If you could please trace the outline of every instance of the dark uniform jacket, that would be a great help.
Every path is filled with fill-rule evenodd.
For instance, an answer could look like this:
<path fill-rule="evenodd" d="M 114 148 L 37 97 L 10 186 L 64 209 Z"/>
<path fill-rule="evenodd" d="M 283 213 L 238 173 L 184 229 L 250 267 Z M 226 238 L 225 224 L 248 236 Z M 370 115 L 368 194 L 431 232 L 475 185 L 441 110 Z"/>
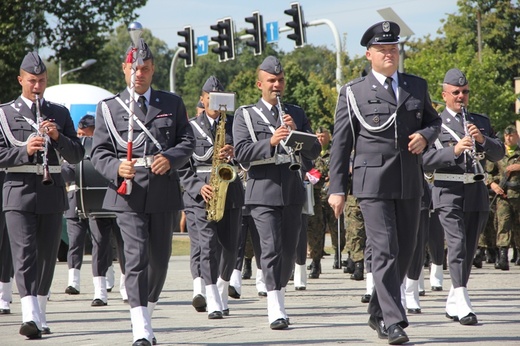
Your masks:
<path fill-rule="evenodd" d="M 205 202 L 200 193 L 201 187 L 209 183 L 211 172 L 205 172 L 197 173 L 197 167 L 201 168 L 203 167 L 207 168 L 211 166 L 213 157 L 216 153 L 213 154 L 209 156 L 207 160 L 199 160 L 192 155 L 188 164 L 179 172 L 184 190 L 184 203 L 186 208 L 194 206 L 205 207 Z M 199 130 L 193 125 L 192 126 L 196 141 L 194 155 L 202 157 L 213 147 L 215 140 L 211 131 L 211 126 L 205 112 L 203 112 L 191 121 L 197 123 L 207 136 L 211 139 L 211 144 L 206 138 L 200 134 Z M 236 179 L 228 185 L 225 209 L 240 208 L 244 205 L 244 191 L 242 183 L 237 173 Z M 226 115 L 225 128 L 225 143 L 233 145 L 232 129 L 233 123 L 233 116 Z M 227 164 L 234 165 L 233 161 Z M 240 168 L 236 165 L 235 169 Z"/>
<path fill-rule="evenodd" d="M 300 172 L 289 170 L 289 163 L 277 165 L 272 164 L 255 165 L 251 166 L 247 174 L 245 205 L 260 205 L 283 206 L 294 204 L 304 204 L 305 194 Z M 275 148 L 270 145 L 272 134 L 269 127 L 253 108 L 258 107 L 272 126 L 277 127 L 276 122 L 270 111 L 261 99 L 256 105 L 243 106 L 236 110 L 233 131 L 233 136 L 235 143 L 235 153 L 237 161 L 245 165 L 250 162 L 272 158 L 275 154 Z M 284 113 L 291 115 L 298 131 L 312 133 L 311 127 L 303 109 L 297 106 L 289 104 L 284 104 Z M 310 160 L 317 158 L 321 150 L 320 143 L 316 140 L 311 149 L 301 151 L 303 170 L 309 170 Z M 258 141 L 254 143 L 244 120 L 244 109 L 246 109 L 251 117 L 254 132 Z M 279 152 L 285 153 L 279 144 Z"/>
<path fill-rule="evenodd" d="M 436 208 L 448 206 L 456 207 L 465 211 L 489 211 L 489 207 L 488 190 L 484 182 L 479 182 L 468 184 L 464 184 L 460 182 L 435 180 L 432 192 L 433 206 Z M 466 167 L 463 153 L 455 159 L 454 148 L 458 141 L 446 129 L 442 128 L 439 138 L 443 148 L 437 150 L 434 144 L 424 155 L 424 162 L 425 170 L 438 173 L 461 174 L 467 172 L 471 173 Z M 485 154 L 485 159 L 480 161 L 482 167 L 486 167 L 486 160 L 495 161 L 500 160 L 504 155 L 505 149 L 504 145 L 496 136 L 487 117 L 479 114 L 469 113 L 469 122 L 474 123 L 485 137 L 485 141 L 483 145 L 476 143 L 475 148 L 477 152 L 481 152 Z M 463 124 L 458 122 L 446 109 L 441 114 L 442 122 L 451 129 L 462 139 L 465 135 Z"/>
<path fill-rule="evenodd" d="M 414 133 L 420 133 L 430 145 L 437 138 L 441 121 L 437 113 L 432 107 L 425 80 L 416 76 L 399 73 L 398 77 L 399 87 L 398 105 L 386 89 L 382 86 L 371 72 L 365 77 L 359 78 L 342 87 L 337 104 L 331 155 L 329 194 L 348 194 L 348 188 L 350 156 L 353 148 L 356 152 L 353 161 L 352 184 L 352 192 L 355 197 L 364 198 L 403 199 L 420 198 L 423 193 L 422 155 L 416 155 L 408 152 L 409 136 Z M 346 93 L 348 84 L 352 88 L 361 116 L 370 126 L 380 126 L 397 110 L 396 123 L 380 133 L 371 132 L 361 125 L 350 107 L 350 113 Z M 397 126 L 397 144 L 395 140 L 395 126 Z"/>
<path fill-rule="evenodd" d="M 103 209 L 114 211 L 131 211 L 144 213 L 161 212 L 169 212 L 183 209 L 179 179 L 177 170 L 185 165 L 193 151 L 195 143 L 192 129 L 188 122 L 186 108 L 181 98 L 174 94 L 162 91 L 151 90 L 148 110 L 146 116 L 138 107 L 134 107 L 136 115 L 162 146 L 162 154 L 170 161 L 171 169 L 166 175 L 152 174 L 149 168 L 141 167 L 136 167 L 136 175 L 132 183 L 132 192 L 129 196 L 117 194 L 117 190 L 123 180 L 118 174 L 118 169 L 121 159 L 126 160 L 127 156 L 127 147 L 117 144 L 108 129 L 103 116 L 102 103 L 106 102 L 108 106 L 117 131 L 124 140 L 128 138 L 128 113 L 115 98 L 120 97 L 128 107 L 131 93 L 126 88 L 121 94 L 103 101 L 98 105 L 96 113 L 96 129 L 94 134 L 92 150 L 92 162 L 96 170 L 109 180 L 109 184 L 103 204 Z M 142 158 L 144 154 L 149 155 L 159 154 L 159 150 L 146 135 L 145 144 L 133 148 L 133 158 Z M 143 130 L 134 121 L 134 129 L 133 138 L 136 139 Z"/>
<path fill-rule="evenodd" d="M 42 176 L 35 173 L 7 173 L 3 187 L 3 211 L 14 210 L 32 212 L 40 214 L 62 212 L 68 208 L 65 186 L 65 182 L 60 173 L 51 173 L 54 185 L 42 185 Z M 63 106 L 44 100 L 41 110 L 43 120 L 52 119 L 60 133 L 58 141 L 51 140 L 48 149 L 48 166 L 61 166 L 56 150 L 67 162 L 76 163 L 83 158 L 84 150 L 77 136 L 69 111 Z M 17 100 L 0 106 L 6 115 L 8 126 L 15 138 L 20 141 L 26 141 L 31 134 L 35 133 L 35 130 L 22 116 L 29 118 L 36 122 L 34 115 L 20 96 Z M 1 129 L 0 138 L 0 168 L 28 165 L 42 164 L 41 151 L 31 157 L 27 153 L 26 146 L 17 147 L 10 144 L 5 136 L 5 129 Z"/>

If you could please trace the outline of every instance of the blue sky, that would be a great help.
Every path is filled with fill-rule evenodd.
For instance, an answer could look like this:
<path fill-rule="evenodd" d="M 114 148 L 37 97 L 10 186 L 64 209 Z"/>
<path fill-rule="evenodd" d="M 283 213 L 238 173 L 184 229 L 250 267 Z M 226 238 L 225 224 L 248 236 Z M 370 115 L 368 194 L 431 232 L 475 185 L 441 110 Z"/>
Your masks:
<path fill-rule="evenodd" d="M 366 29 L 373 24 L 383 20 L 377 10 L 391 7 L 415 34 L 411 39 L 423 37 L 429 34 L 433 37 L 437 36 L 436 32 L 441 26 L 441 20 L 452 14 L 457 12 L 456 0 L 398 0 L 394 1 L 382 0 L 301 0 L 300 4 L 303 9 L 306 22 L 322 19 L 326 19 L 333 22 L 349 55 L 364 55 L 365 49 L 359 45 L 360 39 Z M 148 4 L 137 12 L 139 16 L 138 21 L 146 28 L 150 29 L 153 35 L 165 41 L 170 48 L 175 48 L 182 38 L 176 33 L 188 24 L 192 26 L 196 36 L 214 36 L 216 32 L 209 28 L 220 19 L 232 16 L 237 31 L 251 26 L 243 20 L 257 10 L 263 15 L 264 23 L 277 21 L 280 28 L 291 18 L 283 12 L 290 7 L 291 1 L 255 0 L 224 0 L 220 1 L 210 0 L 148 0 Z M 334 37 L 329 27 L 325 25 L 307 27 L 307 42 L 314 45 L 324 45 L 335 51 Z M 280 33 L 278 46 L 286 52 L 292 50 L 294 41 L 289 40 L 286 33 Z"/>

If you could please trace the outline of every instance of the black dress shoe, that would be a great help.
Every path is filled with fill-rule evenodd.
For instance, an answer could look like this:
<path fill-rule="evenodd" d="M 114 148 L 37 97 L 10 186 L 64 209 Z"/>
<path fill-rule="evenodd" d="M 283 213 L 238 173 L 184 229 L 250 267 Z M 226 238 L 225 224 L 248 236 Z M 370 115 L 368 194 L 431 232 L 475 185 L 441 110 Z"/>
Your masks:
<path fill-rule="evenodd" d="M 157 340 L 154 336 L 152 339 L 152 345 L 157 345 Z"/>
<path fill-rule="evenodd" d="M 344 273 L 348 273 L 350 274 L 354 273 L 355 269 L 355 264 L 353 260 L 349 257 L 345 262 L 343 266 L 344 266 L 343 271 Z"/>
<path fill-rule="evenodd" d="M 65 289 L 65 293 L 71 295 L 76 295 L 80 294 L 80 291 L 73 287 L 73 286 L 69 286 Z"/>
<path fill-rule="evenodd" d="M 225 316 L 229 316 L 230 315 L 229 308 L 227 309 L 223 309 L 222 313 L 224 317 Z"/>
<path fill-rule="evenodd" d="M 364 303 L 369 303 L 371 296 L 370 294 L 364 294 L 361 298 L 361 302 Z"/>
<path fill-rule="evenodd" d="M 389 334 L 388 333 L 387 329 L 385 327 L 384 321 L 382 318 L 376 317 L 371 315 L 368 321 L 368 324 L 374 331 L 375 329 L 380 339 L 387 339 Z"/>
<path fill-rule="evenodd" d="M 151 346 L 151 344 L 148 340 L 143 338 L 143 339 L 136 340 L 132 345 L 133 346 Z"/>
<path fill-rule="evenodd" d="M 192 306 L 196 309 L 197 312 L 205 312 L 206 310 L 206 300 L 204 296 L 200 294 L 198 294 L 193 298 L 192 302 Z"/>
<path fill-rule="evenodd" d="M 102 301 L 104 300 L 98 299 L 97 298 L 93 300 L 91 304 L 92 307 L 105 306 L 109 305 L 105 302 Z"/>
<path fill-rule="evenodd" d="M 441 291 L 444 289 L 440 286 L 432 286 L 431 289 L 433 291 Z"/>
<path fill-rule="evenodd" d="M 364 263 L 362 259 L 361 261 L 359 261 L 355 262 L 355 269 L 353 273 L 351 274 L 350 279 L 357 281 L 360 281 L 364 279 Z"/>
<path fill-rule="evenodd" d="M 477 316 L 473 313 L 469 313 L 468 315 L 462 318 L 460 318 L 459 323 L 462 325 L 474 325 L 478 323 L 478 321 Z"/>
<path fill-rule="evenodd" d="M 296 285 L 295 290 L 301 291 L 302 290 L 306 290 L 306 286 L 297 286 Z"/>
<path fill-rule="evenodd" d="M 228 289 L 228 296 L 235 299 L 240 299 L 241 296 L 233 286 L 229 286 Z"/>
<path fill-rule="evenodd" d="M 419 296 L 425 296 L 426 294 L 425 290 L 420 290 L 419 292 Z"/>
<path fill-rule="evenodd" d="M 259 293 L 258 291 L 258 296 L 263 297 L 267 297 L 267 292 L 261 291 Z"/>
<path fill-rule="evenodd" d="M 0 309 L 0 314 L 9 314 L 11 313 L 10 309 Z"/>
<path fill-rule="evenodd" d="M 415 308 L 417 309 L 407 309 L 407 312 L 410 314 L 421 314 L 421 309 L 419 308 Z"/>
<path fill-rule="evenodd" d="M 287 320 L 283 318 L 279 318 L 270 324 L 270 328 L 273 330 L 279 330 L 288 328 L 288 324 Z"/>
<path fill-rule="evenodd" d="M 222 319 L 223 317 L 223 313 L 220 311 L 215 311 L 208 314 L 208 319 Z"/>
<path fill-rule="evenodd" d="M 450 319 L 454 321 L 454 322 L 458 322 L 459 320 L 458 316 L 454 315 L 453 316 L 448 314 L 447 312 L 445 315 L 445 317 Z"/>
<path fill-rule="evenodd" d="M 409 341 L 409 339 L 407 335 L 403 329 L 399 324 L 392 324 L 388 329 L 388 343 L 391 345 L 399 345 Z"/>
<path fill-rule="evenodd" d="M 42 327 L 42 334 L 48 334 L 46 335 L 51 334 L 52 334 L 50 328 L 48 327 Z"/>
<path fill-rule="evenodd" d="M 35 322 L 31 321 L 27 322 L 23 322 L 21 326 L 19 332 L 20 334 L 25 336 L 29 339 L 40 339 L 42 336 L 42 332 L 38 328 Z"/>

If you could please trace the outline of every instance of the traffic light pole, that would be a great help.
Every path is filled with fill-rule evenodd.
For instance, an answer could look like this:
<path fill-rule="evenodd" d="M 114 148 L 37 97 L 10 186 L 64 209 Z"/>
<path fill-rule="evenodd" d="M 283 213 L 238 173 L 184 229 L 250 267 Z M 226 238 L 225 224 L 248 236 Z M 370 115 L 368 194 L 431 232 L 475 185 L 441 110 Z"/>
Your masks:
<path fill-rule="evenodd" d="M 179 56 L 181 53 L 185 53 L 185 49 L 183 48 L 178 48 L 175 52 L 174 56 L 172 59 L 170 69 L 170 90 L 171 92 L 175 92 L 175 75 L 176 67 Z"/>
<path fill-rule="evenodd" d="M 336 27 L 334 23 L 327 19 L 319 19 L 303 24 L 307 27 L 311 26 L 328 25 L 331 30 L 334 37 L 336 49 L 336 81 L 337 91 L 339 91 L 343 84 L 343 78 L 341 66 L 341 52 L 342 52 L 340 36 Z M 292 28 L 285 26 L 279 29 L 279 33 L 285 32 L 294 30 Z"/>

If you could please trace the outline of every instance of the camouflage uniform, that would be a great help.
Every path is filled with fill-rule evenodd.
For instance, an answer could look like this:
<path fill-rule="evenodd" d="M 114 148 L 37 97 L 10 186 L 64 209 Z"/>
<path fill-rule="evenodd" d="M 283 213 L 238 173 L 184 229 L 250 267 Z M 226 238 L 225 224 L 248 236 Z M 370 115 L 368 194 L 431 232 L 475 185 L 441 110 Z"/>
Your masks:
<path fill-rule="evenodd" d="M 479 238 L 478 246 L 473 263 L 475 267 L 480 268 L 482 267 L 482 263 L 485 257 L 487 263 L 494 263 L 496 258 L 496 202 L 495 192 L 490 188 L 490 184 L 494 181 L 493 174 L 498 172 L 493 162 L 487 162 L 485 170 L 489 174 L 485 184 L 489 187 L 489 192 L 490 208 L 489 217 L 484 230 L 480 235 Z"/>
<path fill-rule="evenodd" d="M 497 232 L 496 245 L 500 248 L 501 256 L 500 262 L 505 251 L 505 260 L 507 264 L 507 251 L 512 242 L 512 239 L 520 239 L 520 171 L 512 172 L 502 188 L 508 197 L 506 199 L 499 195 L 496 200 L 496 220 Z M 504 158 L 494 163 L 498 173 L 493 178 L 495 183 L 499 184 L 505 175 L 506 168 L 511 165 L 520 163 L 520 149 L 518 146 L 511 155 L 506 151 Z M 501 269 L 507 270 L 509 266 L 497 264 Z"/>
<path fill-rule="evenodd" d="M 330 207 L 326 201 L 325 180 L 328 179 L 328 172 L 329 150 L 325 150 L 315 161 L 315 167 L 321 174 L 321 178 L 313 187 L 315 203 L 314 208 L 314 215 L 308 218 L 308 226 L 307 233 L 310 256 L 313 261 L 319 262 L 323 254 L 324 242 L 324 238 L 326 229 L 325 214 L 325 209 Z"/>
<path fill-rule="evenodd" d="M 356 198 L 352 195 L 348 195 L 346 201 L 346 208 L 345 212 L 346 218 L 346 247 L 350 254 L 350 258 L 355 262 L 363 261 L 366 237 L 364 225 L 364 220 Z"/>

